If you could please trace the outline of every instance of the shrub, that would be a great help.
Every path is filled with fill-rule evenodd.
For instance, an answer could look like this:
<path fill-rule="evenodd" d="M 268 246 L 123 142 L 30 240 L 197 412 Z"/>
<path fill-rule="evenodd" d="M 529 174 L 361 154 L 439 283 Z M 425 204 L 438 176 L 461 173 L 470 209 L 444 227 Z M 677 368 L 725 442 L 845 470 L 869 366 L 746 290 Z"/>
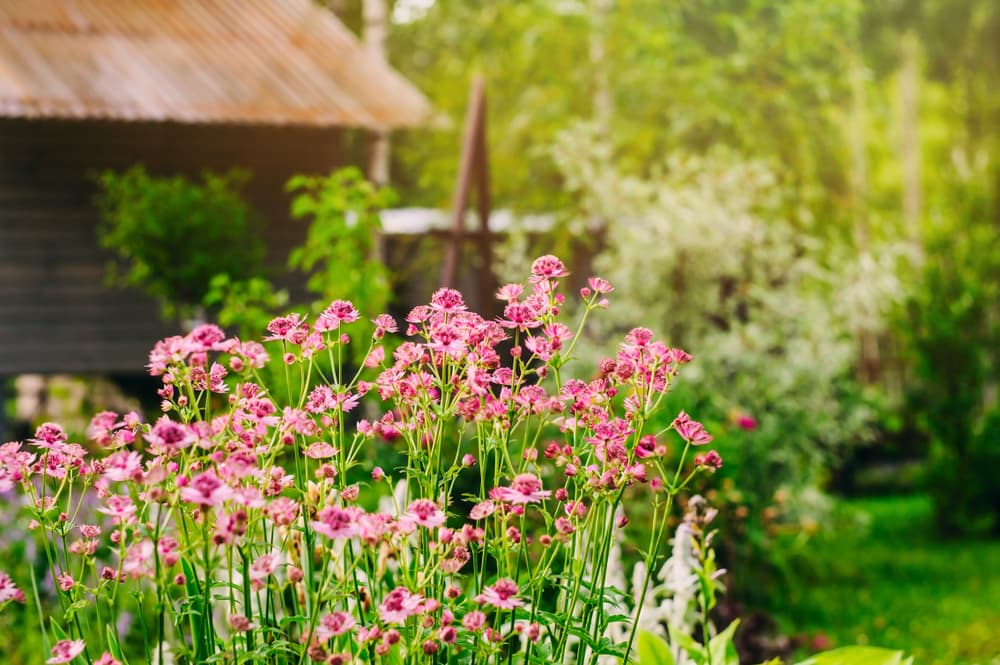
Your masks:
<path fill-rule="evenodd" d="M 118 285 L 139 287 L 161 302 L 165 316 L 186 318 L 202 304 L 212 277 L 223 272 L 234 280 L 246 279 L 260 274 L 264 246 L 258 236 L 258 223 L 251 210 L 240 198 L 239 190 L 249 178 L 246 174 L 234 171 L 224 175 L 204 173 L 200 184 L 181 176 L 152 177 L 140 165 L 121 173 L 106 171 L 97 178 L 101 191 L 97 200 L 103 218 L 98 230 L 101 245 L 112 251 L 116 261 L 108 265 L 111 280 Z"/>

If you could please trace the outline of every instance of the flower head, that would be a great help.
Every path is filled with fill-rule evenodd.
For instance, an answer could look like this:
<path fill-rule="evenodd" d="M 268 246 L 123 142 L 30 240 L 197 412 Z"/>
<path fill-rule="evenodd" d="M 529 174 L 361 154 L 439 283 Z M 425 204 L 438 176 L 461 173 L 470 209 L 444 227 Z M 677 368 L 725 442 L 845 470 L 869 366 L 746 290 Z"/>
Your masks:
<path fill-rule="evenodd" d="M 46 664 L 53 665 L 72 662 L 84 649 L 85 645 L 84 640 L 67 640 L 60 640 L 51 650 L 52 657 L 46 660 Z"/>
<path fill-rule="evenodd" d="M 685 412 L 681 411 L 672 424 L 673 429 L 678 432 L 678 434 L 692 445 L 704 445 L 712 441 L 713 437 L 705 430 L 702 424 L 691 419 Z"/>
<path fill-rule="evenodd" d="M 518 504 L 537 503 L 550 496 L 552 491 L 542 489 L 542 482 L 538 477 L 532 474 L 519 474 L 514 479 L 509 487 L 499 487 L 492 489 L 489 496 L 493 499 Z"/>
<path fill-rule="evenodd" d="M 385 598 L 379 607 L 379 617 L 384 623 L 400 624 L 405 622 L 407 618 L 418 613 L 424 599 L 421 595 L 413 593 L 403 587 L 395 587 Z"/>
<path fill-rule="evenodd" d="M 518 586 L 513 580 L 507 579 L 502 579 L 497 581 L 494 585 L 485 587 L 482 593 L 476 597 L 476 601 L 480 604 L 486 604 L 491 605 L 499 609 L 512 609 L 523 606 L 524 602 L 516 597 L 518 590 Z"/>
<path fill-rule="evenodd" d="M 531 269 L 531 282 L 539 282 L 543 280 L 562 277 L 570 275 L 562 261 L 552 255 L 545 255 L 536 259 L 533 263 Z"/>

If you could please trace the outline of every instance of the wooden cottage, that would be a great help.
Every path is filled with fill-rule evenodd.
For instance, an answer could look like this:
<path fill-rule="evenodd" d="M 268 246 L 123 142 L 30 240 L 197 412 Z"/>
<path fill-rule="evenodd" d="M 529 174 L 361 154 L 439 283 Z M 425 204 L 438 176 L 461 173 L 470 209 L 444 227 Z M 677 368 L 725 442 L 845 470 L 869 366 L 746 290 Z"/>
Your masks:
<path fill-rule="evenodd" d="M 108 289 L 103 278 L 106 258 L 97 243 L 94 172 L 104 169 L 123 169 L 140 162 L 153 173 L 187 173 L 243 167 L 254 174 L 245 198 L 269 220 L 265 238 L 271 263 L 282 261 L 291 246 L 301 241 L 303 224 L 289 222 L 285 181 L 295 172 L 326 172 L 342 163 L 343 127 L 390 128 L 426 124 L 432 110 L 423 96 L 385 63 L 369 55 L 333 14 L 309 0 L 5 0 L 0 1 L 0 377 L 24 373 L 132 373 L 142 369 L 153 340 L 177 331 L 160 320 L 158 306 L 139 292 Z"/>

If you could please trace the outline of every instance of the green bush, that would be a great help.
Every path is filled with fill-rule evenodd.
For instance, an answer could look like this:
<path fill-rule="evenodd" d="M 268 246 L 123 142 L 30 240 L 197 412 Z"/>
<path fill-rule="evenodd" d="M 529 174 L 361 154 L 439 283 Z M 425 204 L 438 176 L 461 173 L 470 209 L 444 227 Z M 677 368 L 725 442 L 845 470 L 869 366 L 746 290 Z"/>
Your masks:
<path fill-rule="evenodd" d="M 115 285 L 139 287 L 160 301 L 165 316 L 186 318 L 202 304 L 213 276 L 224 272 L 234 280 L 248 279 L 260 274 L 264 248 L 259 236 L 259 224 L 251 209 L 239 196 L 239 191 L 249 178 L 246 173 L 235 171 L 222 175 L 205 172 L 199 184 L 182 176 L 152 177 L 140 165 L 123 172 L 105 171 L 97 177 L 101 191 L 97 201 L 102 217 L 98 232 L 101 245 L 112 252 L 116 260 L 109 265 L 109 276 Z"/>
<path fill-rule="evenodd" d="M 919 427 L 928 433 L 932 441 L 927 478 L 928 488 L 934 498 L 937 523 L 945 533 L 962 534 L 997 532 L 1000 527 L 1000 492 L 996 489 L 995 470 L 1000 459 L 1000 406 L 997 402 L 996 381 L 1000 347 L 1000 250 L 993 218 L 997 205 L 986 171 L 956 184 L 942 209 L 946 211 L 929 231 L 926 246 L 927 256 L 914 297 L 909 302 L 906 334 L 916 378 L 908 403 Z"/>

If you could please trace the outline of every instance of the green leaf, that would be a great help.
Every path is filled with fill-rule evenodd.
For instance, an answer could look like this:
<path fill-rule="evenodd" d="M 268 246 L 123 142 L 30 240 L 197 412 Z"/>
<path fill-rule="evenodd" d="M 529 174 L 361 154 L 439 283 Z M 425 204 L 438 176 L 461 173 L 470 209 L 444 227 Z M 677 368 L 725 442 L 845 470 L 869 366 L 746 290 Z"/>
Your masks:
<path fill-rule="evenodd" d="M 109 651 L 114 658 L 125 665 L 127 665 L 127 661 L 121 650 L 117 637 L 110 624 L 106 626 L 106 636 L 109 647 Z"/>
<path fill-rule="evenodd" d="M 60 641 L 69 639 L 67 634 L 64 630 L 54 618 L 50 619 L 51 628 L 57 642 Z"/>
<path fill-rule="evenodd" d="M 675 665 L 675 660 L 670 646 L 661 638 L 648 631 L 642 630 L 638 634 L 637 646 L 639 658 L 639 665 Z"/>
<path fill-rule="evenodd" d="M 796 665 L 905 665 L 913 659 L 904 660 L 904 652 L 875 647 L 859 646 L 850 646 L 819 653 Z"/>
<path fill-rule="evenodd" d="M 735 631 L 739 624 L 739 620 L 734 620 L 725 629 L 710 640 L 709 645 L 709 651 L 712 663 L 729 665 L 733 663 L 740 665 L 733 642 L 733 638 Z"/>

